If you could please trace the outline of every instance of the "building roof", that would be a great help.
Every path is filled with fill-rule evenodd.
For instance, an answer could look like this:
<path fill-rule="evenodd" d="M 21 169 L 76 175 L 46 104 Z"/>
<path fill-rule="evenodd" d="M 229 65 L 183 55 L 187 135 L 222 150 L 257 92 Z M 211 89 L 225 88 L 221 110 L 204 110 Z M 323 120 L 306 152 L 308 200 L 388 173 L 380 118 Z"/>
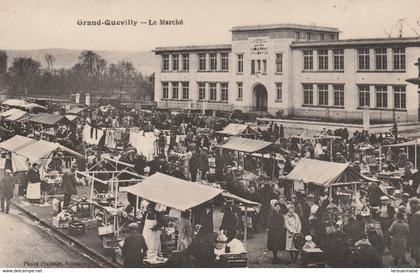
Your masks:
<path fill-rule="evenodd" d="M 255 31 L 266 30 L 285 29 L 308 30 L 316 31 L 331 32 L 337 33 L 340 30 L 337 28 L 329 27 L 313 25 L 308 25 L 292 24 L 287 23 L 283 24 L 274 24 L 258 25 L 240 26 L 236 26 L 231 29 L 232 32 L 245 31 Z"/>
<path fill-rule="evenodd" d="M 217 45 L 199 45 L 185 46 L 165 47 L 158 47 L 152 51 L 156 53 L 156 54 L 168 52 L 179 52 L 188 51 L 186 52 L 195 51 L 199 51 L 220 50 L 231 50 L 232 46 L 231 44 L 221 44 Z"/>
<path fill-rule="evenodd" d="M 354 47 L 361 46 L 384 45 L 394 44 L 401 45 L 420 45 L 420 37 L 402 37 L 400 38 L 375 38 L 357 39 L 335 40 L 311 41 L 296 41 L 291 44 L 292 49 L 293 48 L 320 47 Z"/>

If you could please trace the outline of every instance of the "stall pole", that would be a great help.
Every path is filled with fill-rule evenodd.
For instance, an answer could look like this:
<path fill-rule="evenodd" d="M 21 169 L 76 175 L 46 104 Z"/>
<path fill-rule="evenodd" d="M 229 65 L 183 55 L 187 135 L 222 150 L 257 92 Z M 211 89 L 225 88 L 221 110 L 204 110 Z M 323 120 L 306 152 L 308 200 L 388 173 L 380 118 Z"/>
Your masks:
<path fill-rule="evenodd" d="M 414 164 L 416 171 L 417 169 L 417 138 L 416 136 L 416 141 L 414 145 Z M 408 153 L 407 154 L 408 156 Z"/>
<path fill-rule="evenodd" d="M 382 148 L 380 143 L 379 150 L 379 171 L 382 171 L 382 159 L 381 161 L 382 157 Z"/>
<path fill-rule="evenodd" d="M 244 224 L 244 240 L 245 244 L 247 240 L 247 218 L 248 220 L 247 216 L 247 212 L 248 208 L 246 204 L 245 205 L 245 210 L 244 215 L 245 219 Z"/>
<path fill-rule="evenodd" d="M 90 201 L 93 202 L 94 187 L 94 181 L 95 183 L 94 178 L 95 180 L 94 176 L 94 172 L 93 174 L 93 178 L 91 180 L 91 190 L 90 197 Z"/>
<path fill-rule="evenodd" d="M 329 199 L 332 200 L 332 186 L 330 186 L 329 189 Z"/>
<path fill-rule="evenodd" d="M 330 140 L 330 162 L 334 161 L 333 160 L 333 148 L 332 137 Z"/>

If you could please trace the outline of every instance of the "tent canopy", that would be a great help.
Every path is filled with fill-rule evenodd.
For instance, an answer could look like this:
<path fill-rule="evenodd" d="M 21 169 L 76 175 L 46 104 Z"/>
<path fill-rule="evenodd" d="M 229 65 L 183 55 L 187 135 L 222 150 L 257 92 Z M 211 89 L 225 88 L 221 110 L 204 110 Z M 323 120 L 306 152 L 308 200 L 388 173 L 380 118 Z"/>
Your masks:
<path fill-rule="evenodd" d="M 73 107 L 66 111 L 66 114 L 78 115 L 79 114 L 85 110 L 84 108 L 80 107 Z"/>
<path fill-rule="evenodd" d="M 161 204 L 166 206 L 184 211 L 197 206 L 214 198 L 223 192 L 223 190 L 207 186 L 204 186 L 160 173 L 156 173 L 139 183 L 138 184 L 126 187 L 121 187 L 120 190 L 136 195 L 149 201 Z"/>
<path fill-rule="evenodd" d="M 5 101 L 1 104 L 6 105 L 12 107 L 17 107 L 24 108 L 28 110 L 35 108 L 46 109 L 46 108 L 38 104 L 34 103 L 29 103 L 23 100 L 14 99 L 10 99 Z"/>
<path fill-rule="evenodd" d="M 51 154 L 55 151 L 62 151 L 70 154 L 76 156 L 82 157 L 82 155 L 57 143 L 54 143 L 43 140 L 39 140 L 14 150 L 12 153 L 12 163 L 13 171 L 26 171 L 28 168 L 28 163 L 42 163 L 44 159 L 48 159 Z"/>
<path fill-rule="evenodd" d="M 340 163 L 323 161 L 319 160 L 309 159 L 301 159 L 295 167 L 286 177 L 287 179 L 294 180 L 302 181 L 304 183 L 312 183 L 320 186 L 329 187 L 336 183 L 358 182 L 363 181 L 367 182 L 370 181 L 376 181 L 360 174 L 356 172 L 351 168 L 349 163 Z"/>
<path fill-rule="evenodd" d="M 0 112 L 0 116 L 5 118 L 5 120 L 12 121 L 16 121 L 22 118 L 27 115 L 28 115 L 28 112 L 19 109 L 13 108 L 1 113 Z"/>
<path fill-rule="evenodd" d="M 217 133 L 222 134 L 233 136 L 251 134 L 259 134 L 248 125 L 244 124 L 230 123 L 221 131 L 217 131 Z"/>
<path fill-rule="evenodd" d="M 30 119 L 31 122 L 43 124 L 48 125 L 55 125 L 62 122 L 68 122 L 68 119 L 64 116 L 47 113 L 39 113 Z"/>
<path fill-rule="evenodd" d="M 249 153 L 255 153 L 260 151 L 273 145 L 273 143 L 265 141 L 250 139 L 238 137 L 231 137 L 227 142 L 219 146 L 220 148 L 237 151 Z"/>
<path fill-rule="evenodd" d="M 412 140 L 400 143 L 385 145 L 381 146 L 384 147 L 405 147 L 409 146 L 420 145 L 420 139 L 416 139 Z"/>
<path fill-rule="evenodd" d="M 187 181 L 160 173 L 156 173 L 153 175 L 146 178 L 140 183 L 126 187 L 121 187 L 119 191 L 130 193 L 152 202 L 158 203 L 163 205 L 183 211 L 190 209 L 209 201 L 220 195 L 226 198 L 236 200 L 243 204 L 256 207 L 261 205 L 260 204 L 237 196 L 220 189 Z"/>
<path fill-rule="evenodd" d="M 37 141 L 37 140 L 23 136 L 19 135 L 16 135 L 11 138 L 7 140 L 0 143 L 0 148 L 5 150 L 8 151 L 12 152 L 16 150 L 24 147 L 28 145 Z"/>
<path fill-rule="evenodd" d="M 70 114 L 68 114 L 64 116 L 68 119 L 68 120 L 72 122 L 78 118 L 78 116 L 76 115 Z"/>

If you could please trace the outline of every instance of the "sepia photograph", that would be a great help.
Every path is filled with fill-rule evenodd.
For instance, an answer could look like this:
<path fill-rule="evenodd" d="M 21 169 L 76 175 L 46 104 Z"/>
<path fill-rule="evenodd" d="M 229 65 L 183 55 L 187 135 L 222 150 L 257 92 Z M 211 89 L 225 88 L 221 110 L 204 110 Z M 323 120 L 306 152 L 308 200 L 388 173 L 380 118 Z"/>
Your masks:
<path fill-rule="evenodd" d="M 154 269 L 193 268 L 215 270 L 265 270 L 276 268 L 291 271 L 360 268 L 380 268 L 387 272 L 418 272 L 420 261 L 420 44 L 420 1 L 402 0 L 178 0 L 71 0 L 0 0 L 0 272 L 27 273 L 50 272 L 54 269 L 87 272 L 112 268 L 122 272 L 129 268 Z"/>

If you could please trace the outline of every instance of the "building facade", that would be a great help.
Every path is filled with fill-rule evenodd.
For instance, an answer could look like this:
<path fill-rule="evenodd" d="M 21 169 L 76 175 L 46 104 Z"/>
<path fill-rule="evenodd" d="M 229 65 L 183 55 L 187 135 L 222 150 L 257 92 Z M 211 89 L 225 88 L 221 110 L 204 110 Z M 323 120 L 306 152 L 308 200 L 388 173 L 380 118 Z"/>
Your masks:
<path fill-rule="evenodd" d="M 159 108 L 222 111 L 267 112 L 273 115 L 313 119 L 361 121 L 364 113 L 369 113 L 371 120 L 380 122 L 399 121 L 419 121 L 419 98 L 417 92 L 417 86 L 407 83 L 406 79 L 417 75 L 417 68 L 414 64 L 420 56 L 420 38 L 400 38 L 339 40 L 339 29 L 327 27 L 286 24 L 274 25 L 243 26 L 232 28 L 232 43 L 220 45 L 172 47 L 155 48 L 154 52 L 161 57 L 161 67 L 155 71 L 155 100 Z"/>

